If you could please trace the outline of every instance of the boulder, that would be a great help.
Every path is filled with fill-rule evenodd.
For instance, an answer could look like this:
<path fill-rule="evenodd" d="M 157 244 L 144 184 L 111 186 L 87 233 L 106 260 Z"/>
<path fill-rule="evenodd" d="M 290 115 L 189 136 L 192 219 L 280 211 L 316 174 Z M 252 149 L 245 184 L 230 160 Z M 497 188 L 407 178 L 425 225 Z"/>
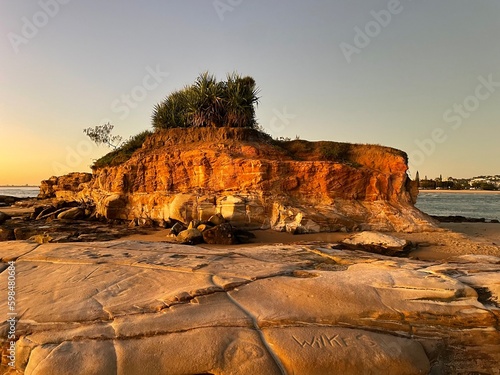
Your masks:
<path fill-rule="evenodd" d="M 256 236 L 253 232 L 242 229 L 233 228 L 233 232 L 236 236 L 237 242 L 242 243 L 246 243 L 251 242 L 251 240 L 256 238 Z"/>
<path fill-rule="evenodd" d="M 215 226 L 225 223 L 226 223 L 226 221 L 222 214 L 218 213 L 219 214 L 212 215 L 208 220 L 209 223 Z"/>
<path fill-rule="evenodd" d="M 201 224 L 196 228 L 201 232 L 203 232 L 208 229 L 212 228 L 212 226 L 207 224 Z"/>
<path fill-rule="evenodd" d="M 181 232 L 177 235 L 176 239 L 179 243 L 186 244 L 198 244 L 203 242 L 203 236 L 201 232 L 197 229 L 195 228 L 191 228 L 193 229 L 188 229 Z"/>
<path fill-rule="evenodd" d="M 37 234 L 37 230 L 29 227 L 18 227 L 14 229 L 15 240 L 26 240 L 33 236 Z"/>
<path fill-rule="evenodd" d="M 39 215 L 36 220 L 44 220 L 48 222 L 53 220 L 56 219 L 59 214 L 63 212 L 69 210 L 66 208 L 61 208 L 59 209 L 54 210 L 56 211 L 49 210 L 48 213 L 42 215 L 42 214 Z"/>
<path fill-rule="evenodd" d="M 7 214 L 3 212 L 0 212 L 0 224 L 2 224 L 6 221 L 11 219 L 11 217 Z"/>
<path fill-rule="evenodd" d="M 56 210 L 57 212 L 57 208 L 51 205 L 52 206 L 41 206 L 36 208 L 33 214 L 35 215 L 36 213 L 35 219 L 38 220 L 42 220 L 48 217 L 50 214 L 55 212 Z"/>
<path fill-rule="evenodd" d="M 407 240 L 402 239 L 389 235 L 376 232 L 365 231 L 353 235 L 341 242 L 346 248 L 354 250 L 362 250 L 387 255 L 394 255 L 403 252 L 409 248 L 410 244 Z"/>
<path fill-rule="evenodd" d="M 73 208 L 67 209 L 57 215 L 57 218 L 61 220 L 77 220 L 81 219 L 85 217 L 85 210 L 79 207 L 75 207 Z"/>
<path fill-rule="evenodd" d="M 234 233 L 233 228 L 229 223 L 223 223 L 212 228 L 204 230 L 202 234 L 203 239 L 206 243 L 211 244 L 231 245 L 237 243 L 237 239 Z"/>
<path fill-rule="evenodd" d="M 181 232 L 187 229 L 182 223 L 178 222 L 176 222 L 171 228 L 170 234 L 171 233 L 177 235 Z"/>
<path fill-rule="evenodd" d="M 193 220 L 189 223 L 188 228 L 189 229 L 196 228 L 201 225 L 201 221 L 196 219 L 194 220 Z"/>
<path fill-rule="evenodd" d="M 0 195 L 0 203 L 1 203 L 6 206 L 9 206 L 19 201 L 23 199 L 21 198 L 11 196 Z"/>

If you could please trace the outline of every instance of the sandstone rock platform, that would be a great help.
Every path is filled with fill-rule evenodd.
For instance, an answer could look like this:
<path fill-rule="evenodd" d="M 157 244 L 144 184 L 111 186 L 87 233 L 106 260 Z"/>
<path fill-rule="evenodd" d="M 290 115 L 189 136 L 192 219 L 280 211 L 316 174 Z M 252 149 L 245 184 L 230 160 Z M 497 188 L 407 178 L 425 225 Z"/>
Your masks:
<path fill-rule="evenodd" d="M 500 257 L 472 255 L 457 257 L 447 262 L 425 262 L 362 252 L 336 250 L 325 244 L 222 247 L 205 248 L 167 243 L 128 241 L 35 244 L 18 241 L 3 243 L 0 249 L 2 286 L 7 284 L 7 262 L 13 261 L 16 269 L 16 370 L 7 365 L 7 304 L 1 303 L 2 373 L 38 375 L 47 374 L 226 374 L 421 374 L 500 373 L 500 334 L 499 329 Z"/>

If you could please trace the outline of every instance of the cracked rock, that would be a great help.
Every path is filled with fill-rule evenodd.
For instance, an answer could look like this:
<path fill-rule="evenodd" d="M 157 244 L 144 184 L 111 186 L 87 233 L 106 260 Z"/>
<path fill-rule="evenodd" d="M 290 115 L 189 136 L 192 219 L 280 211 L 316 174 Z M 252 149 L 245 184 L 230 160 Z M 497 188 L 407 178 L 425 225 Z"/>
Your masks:
<path fill-rule="evenodd" d="M 22 241 L 2 242 L 0 249 L 0 283 L 8 284 L 7 262 L 14 261 L 16 272 L 16 373 L 2 361 L 0 373 L 40 375 L 47 374 L 214 374 L 362 374 L 416 374 L 499 373 L 500 353 L 499 310 L 497 306 L 499 288 L 500 258 L 472 256 L 447 263 L 419 261 L 354 251 L 347 252 L 314 245 L 265 245 L 217 249 L 168 243 L 152 243 L 116 240 L 111 242 L 34 244 Z M 3 359 L 8 357 L 8 339 L 7 304 L 0 304 L 0 341 Z M 332 267 L 322 267 L 327 261 Z"/>

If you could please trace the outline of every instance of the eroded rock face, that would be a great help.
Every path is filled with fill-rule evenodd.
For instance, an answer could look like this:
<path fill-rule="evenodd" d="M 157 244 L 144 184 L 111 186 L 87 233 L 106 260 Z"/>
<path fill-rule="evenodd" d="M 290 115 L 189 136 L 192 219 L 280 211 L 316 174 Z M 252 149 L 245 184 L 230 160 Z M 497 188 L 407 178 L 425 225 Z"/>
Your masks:
<path fill-rule="evenodd" d="M 345 252 L 317 246 L 272 245 L 219 250 L 173 244 L 117 241 L 87 244 L 32 244 L 18 241 L 1 244 L 1 283 L 7 283 L 6 261 L 15 260 L 17 278 L 16 301 L 17 314 L 16 370 L 22 374 L 114 374 L 125 368 L 127 374 L 264 374 L 418 374 L 499 373 L 500 345 L 498 294 L 500 290 L 500 258 L 479 256 L 460 257 L 448 263 L 423 262 L 353 251 Z M 0 304 L 0 338 L 5 362 L 7 347 L 7 304 Z M 1 373 L 8 373 L 9 367 L 2 361 Z"/>
<path fill-rule="evenodd" d="M 130 160 L 119 166 L 95 170 L 92 180 L 85 185 L 77 184 L 85 177 L 77 176 L 73 198 L 93 201 L 100 215 L 115 219 L 147 218 L 158 221 L 173 219 L 188 224 L 192 219 L 207 220 L 214 214 L 220 214 L 236 227 L 256 228 L 269 228 L 296 233 L 314 233 L 324 231 L 378 230 L 383 231 L 411 231 L 430 230 L 435 228 L 433 221 L 414 207 L 415 192 L 414 184 L 407 178 L 406 154 L 396 150 L 379 146 L 350 145 L 349 162 L 327 161 L 323 155 L 332 143 L 296 141 L 280 144 L 251 129 L 198 128 L 194 129 L 172 129 L 154 134 Z M 50 188 L 67 199 L 71 192 L 64 194 L 60 187 L 65 184 L 58 182 Z M 50 190 L 42 186 L 42 191 Z"/>
<path fill-rule="evenodd" d="M 52 198 L 65 199 L 69 198 L 70 199 L 74 198 L 74 194 L 83 190 L 84 186 L 83 184 L 90 182 L 92 178 L 92 174 L 88 173 L 83 173 L 75 172 L 60 177 L 54 176 L 47 180 L 42 181 L 40 187 L 40 192 L 38 197 L 42 199 Z"/>

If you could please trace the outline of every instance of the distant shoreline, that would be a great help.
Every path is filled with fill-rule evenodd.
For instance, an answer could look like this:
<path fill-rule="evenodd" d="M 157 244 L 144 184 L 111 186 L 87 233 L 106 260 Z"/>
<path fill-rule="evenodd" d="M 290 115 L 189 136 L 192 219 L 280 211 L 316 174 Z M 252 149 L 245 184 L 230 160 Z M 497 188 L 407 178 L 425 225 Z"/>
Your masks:
<path fill-rule="evenodd" d="M 480 190 L 450 190 L 442 189 L 440 190 L 419 190 L 419 194 L 429 194 L 427 193 L 438 194 L 446 193 L 453 194 L 483 194 L 500 195 L 500 191 Z"/>

